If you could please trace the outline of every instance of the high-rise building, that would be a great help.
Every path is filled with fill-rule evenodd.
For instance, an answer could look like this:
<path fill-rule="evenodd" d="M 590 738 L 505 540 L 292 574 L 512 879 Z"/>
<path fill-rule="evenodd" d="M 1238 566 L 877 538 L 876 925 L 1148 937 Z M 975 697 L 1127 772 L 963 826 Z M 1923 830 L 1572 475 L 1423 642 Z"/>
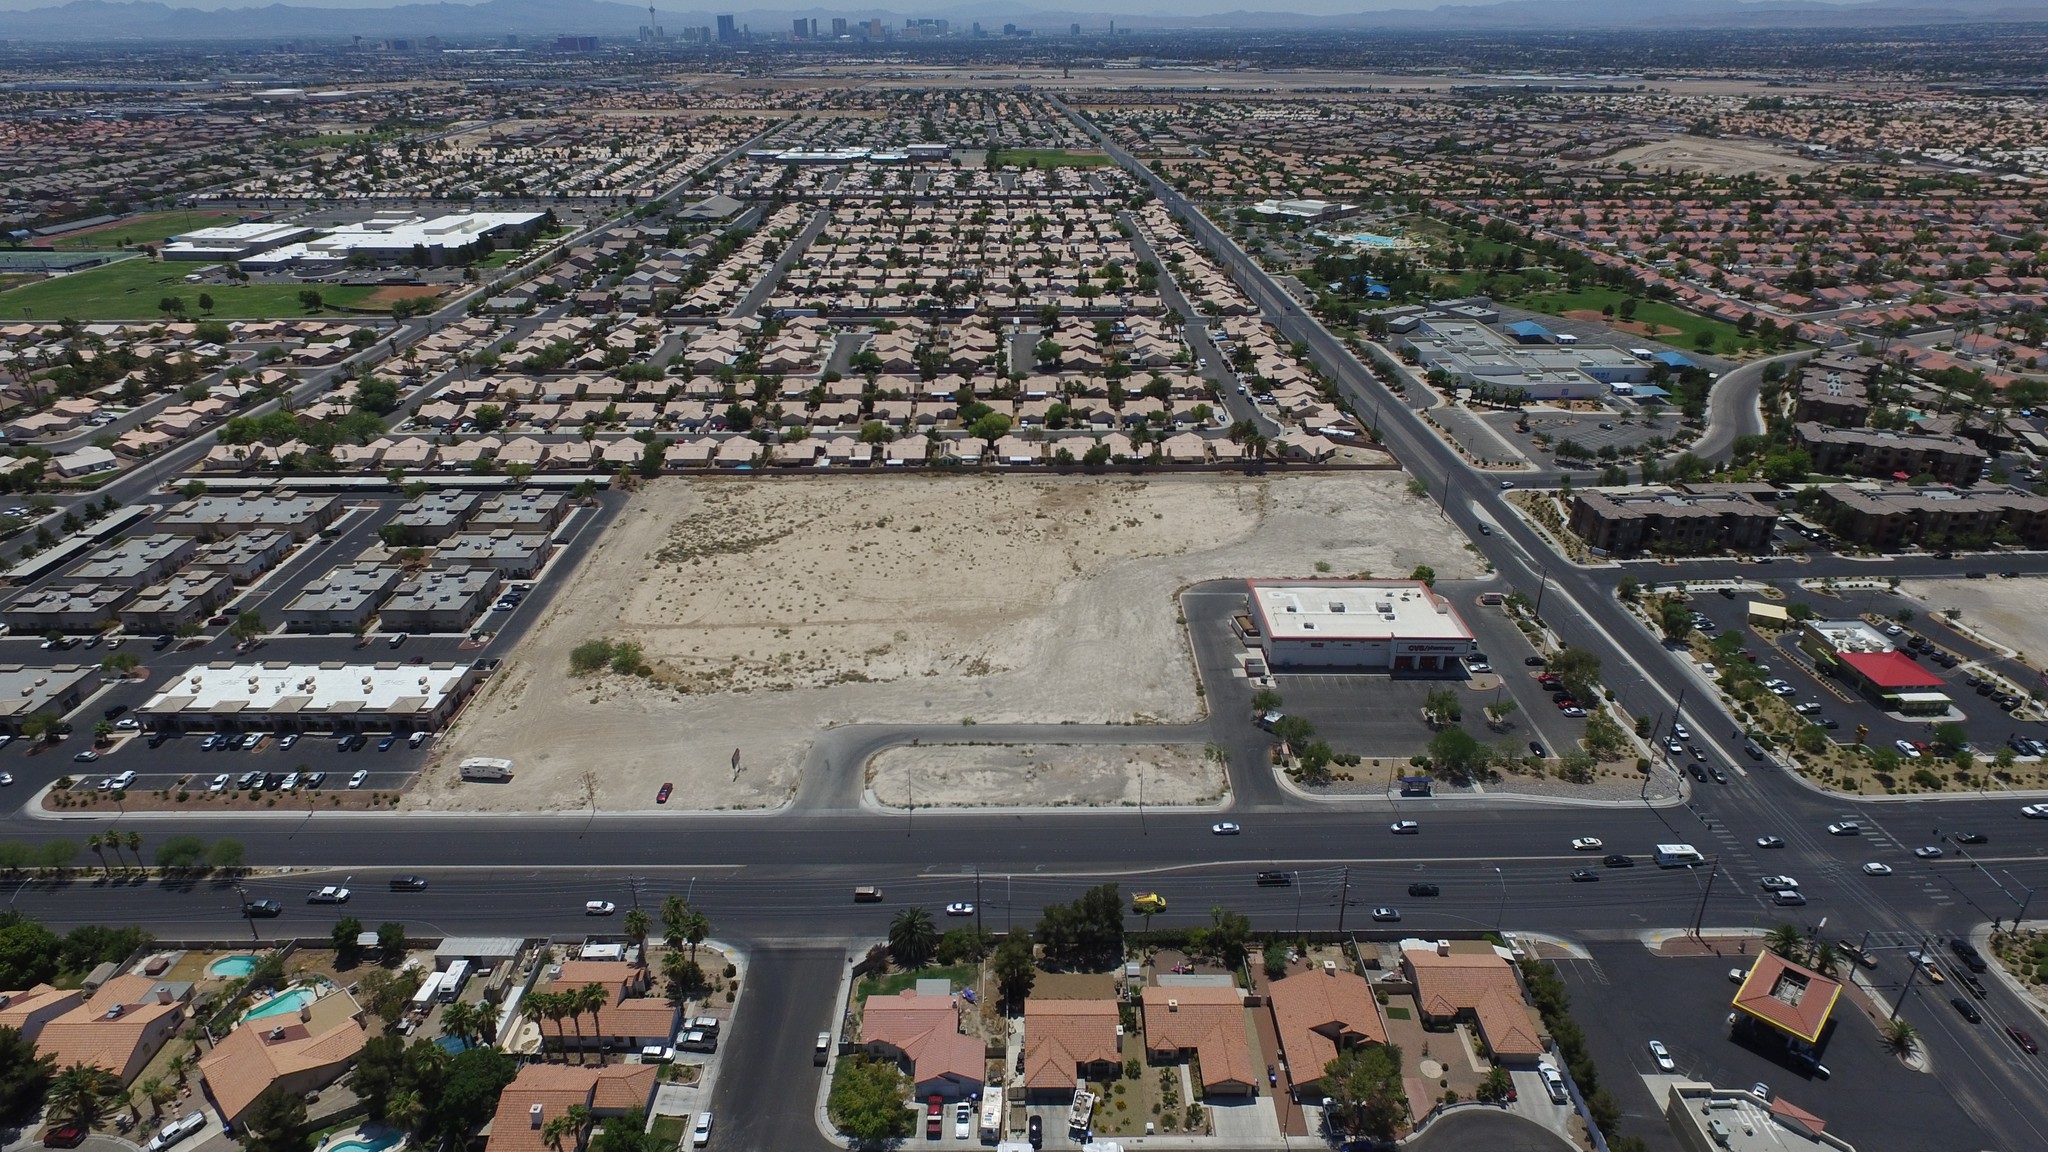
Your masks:
<path fill-rule="evenodd" d="M 738 36 L 734 15 L 727 14 L 717 16 L 717 38 L 720 43 L 728 43 L 736 41 Z"/>
<path fill-rule="evenodd" d="M 792 22 L 792 37 L 799 40 L 808 39 L 810 22 L 803 18 L 794 18 Z"/>
<path fill-rule="evenodd" d="M 1081 33 L 1081 25 L 1077 22 L 1070 24 L 1070 35 L 1078 37 Z"/>
<path fill-rule="evenodd" d="M 831 22 L 832 35 L 835 39 L 845 37 L 848 32 L 848 23 L 846 18 L 833 18 Z"/>

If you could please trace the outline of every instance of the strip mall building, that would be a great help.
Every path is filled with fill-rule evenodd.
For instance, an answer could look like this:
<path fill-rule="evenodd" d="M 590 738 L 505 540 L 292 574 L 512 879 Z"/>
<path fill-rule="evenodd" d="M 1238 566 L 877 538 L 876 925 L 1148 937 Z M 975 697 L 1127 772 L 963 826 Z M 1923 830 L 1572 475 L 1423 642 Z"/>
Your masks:
<path fill-rule="evenodd" d="M 1275 670 L 1310 668 L 1343 668 L 1397 671 L 1439 671 L 1476 652 L 1474 636 L 1449 601 L 1418 581 L 1253 581 L 1248 582 L 1249 618 L 1258 635 L 1246 638 L 1264 649 L 1268 665 Z"/>

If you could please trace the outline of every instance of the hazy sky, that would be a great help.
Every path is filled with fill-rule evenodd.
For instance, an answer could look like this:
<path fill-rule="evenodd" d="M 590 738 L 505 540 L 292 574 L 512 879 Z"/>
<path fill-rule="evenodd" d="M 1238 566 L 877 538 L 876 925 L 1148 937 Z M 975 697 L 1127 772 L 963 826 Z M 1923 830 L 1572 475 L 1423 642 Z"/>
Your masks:
<path fill-rule="evenodd" d="M 909 15 L 971 9 L 981 19 L 1008 11 L 1027 22 L 1034 12 L 1099 13 L 1111 16 L 1156 14 L 1203 15 L 1227 12 L 1275 12 L 1328 15 L 1393 8 L 1423 8 L 1492 2 L 1496 0 L 1041 0 L 1033 4 L 1013 4 L 1000 0 L 890 0 L 836 6 L 827 0 L 735 0 L 725 3 L 685 2 L 681 0 L 655 0 L 660 13 L 771 12 L 856 15 L 867 12 Z M 482 0 L 149 0 L 169 7 L 207 10 L 273 7 L 312 7 L 332 9 L 375 9 L 417 3 L 475 4 Z M 0 0 L 0 12 L 59 7 L 67 0 Z M 627 6 L 645 7 L 633 0 L 617 0 Z"/>

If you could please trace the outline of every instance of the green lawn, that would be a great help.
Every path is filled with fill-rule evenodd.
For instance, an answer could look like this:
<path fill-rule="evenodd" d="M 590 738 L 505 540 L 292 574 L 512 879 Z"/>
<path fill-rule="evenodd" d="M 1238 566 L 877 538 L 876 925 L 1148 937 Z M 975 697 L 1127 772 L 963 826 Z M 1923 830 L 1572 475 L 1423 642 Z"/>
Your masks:
<path fill-rule="evenodd" d="M 650 1133 L 654 1147 L 659 1148 L 679 1147 L 690 1129 L 684 1116 L 659 1115 L 654 1118 Z"/>
<path fill-rule="evenodd" d="M 1732 324 L 1708 318 L 1660 301 L 1637 299 L 1633 319 L 1639 322 L 1655 326 L 1660 330 L 1656 339 L 1686 350 L 1693 349 L 1699 332 L 1713 332 L 1715 350 L 1725 354 L 1752 342 L 1742 336 Z M 1563 290 L 1534 292 L 1519 296 L 1512 301 L 1516 306 L 1555 315 L 1580 310 L 1599 311 L 1610 304 L 1619 311 L 1628 294 L 1618 289 L 1594 285 L 1575 293 Z M 1678 329 L 1678 335 L 1671 334 L 1670 329 Z"/>
<path fill-rule="evenodd" d="M 188 319 L 202 317 L 197 297 L 203 290 L 214 299 L 213 317 L 227 319 L 309 316 L 300 303 L 297 286 L 264 284 L 212 286 L 185 283 L 182 278 L 198 266 L 134 258 L 0 292 L 0 321 L 75 319 L 85 321 L 140 320 L 164 318 L 157 304 L 167 295 L 184 299 Z M 375 291 L 374 286 L 318 286 L 329 316 L 335 307 L 355 306 Z"/>
<path fill-rule="evenodd" d="M 197 229 L 233 224 L 240 218 L 236 213 L 181 210 L 142 215 L 112 224 L 52 240 L 52 246 L 59 248 L 113 249 L 123 245 L 160 244 L 172 236 Z"/>
<path fill-rule="evenodd" d="M 1110 166 L 1114 162 L 1104 153 L 1079 153 L 1055 149 L 1006 149 L 993 152 L 990 157 L 990 163 L 996 166 L 1014 165 L 1025 167 L 1035 164 L 1039 168 L 1072 166 L 1077 167 Z"/>
<path fill-rule="evenodd" d="M 893 971 L 879 979 L 871 978 L 864 979 L 856 991 L 854 1000 L 858 1001 L 872 995 L 894 995 L 913 987 L 920 979 L 946 979 L 956 986 L 970 986 L 980 973 L 977 965 L 934 966 L 912 971 Z"/>

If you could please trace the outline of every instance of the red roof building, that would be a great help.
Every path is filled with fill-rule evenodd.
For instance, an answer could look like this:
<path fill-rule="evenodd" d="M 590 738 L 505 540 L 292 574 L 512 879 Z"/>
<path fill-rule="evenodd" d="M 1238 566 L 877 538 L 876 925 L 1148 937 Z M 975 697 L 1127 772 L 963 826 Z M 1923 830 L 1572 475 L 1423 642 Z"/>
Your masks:
<path fill-rule="evenodd" d="M 1842 652 L 1837 656 L 1841 663 L 1879 691 L 1904 691 L 1941 690 L 1944 682 L 1910 658 L 1897 651 L 1868 653 L 1858 652 Z"/>
<path fill-rule="evenodd" d="M 1810 1046 L 1817 1043 L 1842 992 L 1840 983 L 1768 951 L 1760 955 L 1732 1001 L 1733 1008 L 1775 1031 Z"/>

